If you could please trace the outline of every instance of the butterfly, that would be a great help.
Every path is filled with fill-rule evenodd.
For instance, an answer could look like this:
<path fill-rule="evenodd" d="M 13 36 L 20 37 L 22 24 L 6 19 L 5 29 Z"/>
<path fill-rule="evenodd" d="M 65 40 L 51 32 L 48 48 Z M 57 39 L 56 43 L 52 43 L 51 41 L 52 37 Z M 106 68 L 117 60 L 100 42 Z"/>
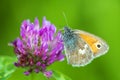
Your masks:
<path fill-rule="evenodd" d="M 106 53 L 107 53 L 107 52 L 109 49 L 109 47 L 106 42 L 102 39 L 90 33 L 80 30 L 71 30 L 70 28 L 66 27 L 64 27 L 63 40 L 65 48 L 65 53 L 67 60 L 68 64 L 70 64 L 74 67 L 77 67 L 84 66 L 90 63 L 93 59 L 98 57 Z"/>

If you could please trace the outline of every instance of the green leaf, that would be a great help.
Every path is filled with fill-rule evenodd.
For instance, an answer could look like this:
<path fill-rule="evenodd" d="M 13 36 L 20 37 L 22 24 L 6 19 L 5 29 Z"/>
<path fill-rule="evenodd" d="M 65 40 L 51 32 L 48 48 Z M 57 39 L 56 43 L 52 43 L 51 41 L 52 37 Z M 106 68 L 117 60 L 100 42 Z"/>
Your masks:
<path fill-rule="evenodd" d="M 16 58 L 15 57 L 5 56 L 0 56 L 0 80 L 6 80 L 9 76 L 10 78 L 10 75 L 14 72 L 15 68 L 16 67 L 12 64 L 15 62 Z"/>
<path fill-rule="evenodd" d="M 62 73 L 58 71 L 53 71 L 53 77 L 57 80 L 72 80 L 72 79 Z"/>

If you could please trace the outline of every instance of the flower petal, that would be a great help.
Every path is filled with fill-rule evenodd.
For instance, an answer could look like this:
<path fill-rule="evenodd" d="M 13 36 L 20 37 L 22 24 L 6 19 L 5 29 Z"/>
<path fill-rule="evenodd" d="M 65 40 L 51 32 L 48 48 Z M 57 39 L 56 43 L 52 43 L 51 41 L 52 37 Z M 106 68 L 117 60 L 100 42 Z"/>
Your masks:
<path fill-rule="evenodd" d="M 50 78 L 52 75 L 52 71 L 45 71 L 44 74 L 47 78 Z"/>
<path fill-rule="evenodd" d="M 38 18 L 35 18 L 34 24 L 35 28 L 35 30 L 39 30 L 39 22 Z"/>
<path fill-rule="evenodd" d="M 24 72 L 24 74 L 28 76 L 30 73 L 31 72 L 28 71 Z"/>

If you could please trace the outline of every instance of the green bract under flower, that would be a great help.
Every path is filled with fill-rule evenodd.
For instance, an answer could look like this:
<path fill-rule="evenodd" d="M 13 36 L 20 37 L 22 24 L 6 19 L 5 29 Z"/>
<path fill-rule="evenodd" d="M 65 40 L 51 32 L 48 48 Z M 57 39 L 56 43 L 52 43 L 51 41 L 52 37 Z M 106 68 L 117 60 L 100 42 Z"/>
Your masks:
<path fill-rule="evenodd" d="M 50 65 L 56 61 L 62 61 L 64 59 L 64 55 L 62 53 L 64 46 L 63 48 L 63 43 L 62 36 L 60 32 L 56 33 L 56 27 L 48 21 L 47 21 L 45 17 L 43 19 L 42 27 L 39 27 L 39 22 L 37 18 L 35 19 L 34 23 L 32 23 L 28 20 L 23 21 L 22 25 L 21 26 L 21 34 L 20 32 L 21 37 L 14 40 L 15 41 L 10 44 L 14 47 L 14 50 L 19 61 L 15 62 L 15 66 L 29 69 L 23 73 L 26 75 L 30 75 L 29 74 L 34 71 L 37 73 L 41 72 L 45 74 L 43 75 L 46 75 L 46 77 L 50 77 L 52 75 L 52 71 L 47 71 L 46 68 Z"/>

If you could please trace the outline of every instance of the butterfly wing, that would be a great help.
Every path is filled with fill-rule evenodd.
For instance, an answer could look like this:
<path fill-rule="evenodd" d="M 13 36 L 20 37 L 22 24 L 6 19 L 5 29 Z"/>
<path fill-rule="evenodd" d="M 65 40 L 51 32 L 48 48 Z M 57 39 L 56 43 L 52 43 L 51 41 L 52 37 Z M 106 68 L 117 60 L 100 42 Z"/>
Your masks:
<path fill-rule="evenodd" d="M 65 46 L 65 53 L 67 58 L 68 64 L 70 64 L 75 67 L 85 66 L 86 65 L 92 61 L 93 59 L 93 54 L 90 48 L 89 47 L 88 43 L 87 45 L 86 42 L 79 36 L 77 36 L 79 35 L 75 33 L 76 36 L 78 37 L 74 37 L 78 39 L 76 41 L 73 39 L 69 39 L 69 41 L 65 41 L 65 44 L 68 44 L 66 45 Z M 71 48 L 71 47 L 74 43 L 75 46 Z M 69 43 L 71 45 L 68 45 Z"/>
<path fill-rule="evenodd" d="M 104 54 L 108 51 L 109 47 L 106 43 L 105 41 L 98 37 L 94 35 L 84 31 L 80 30 L 71 30 L 70 28 L 66 27 L 64 27 L 64 31 L 65 30 L 63 35 L 63 39 L 65 47 L 65 52 L 67 59 L 68 63 L 72 65 L 73 66 L 79 66 L 77 67 L 87 65 L 89 63 L 95 58 Z"/>
<path fill-rule="evenodd" d="M 106 42 L 102 39 L 90 33 L 80 30 L 76 30 L 74 31 L 76 35 L 77 33 L 88 45 L 91 49 L 93 53 L 94 58 L 98 57 L 104 54 L 108 51 L 109 47 Z"/>

